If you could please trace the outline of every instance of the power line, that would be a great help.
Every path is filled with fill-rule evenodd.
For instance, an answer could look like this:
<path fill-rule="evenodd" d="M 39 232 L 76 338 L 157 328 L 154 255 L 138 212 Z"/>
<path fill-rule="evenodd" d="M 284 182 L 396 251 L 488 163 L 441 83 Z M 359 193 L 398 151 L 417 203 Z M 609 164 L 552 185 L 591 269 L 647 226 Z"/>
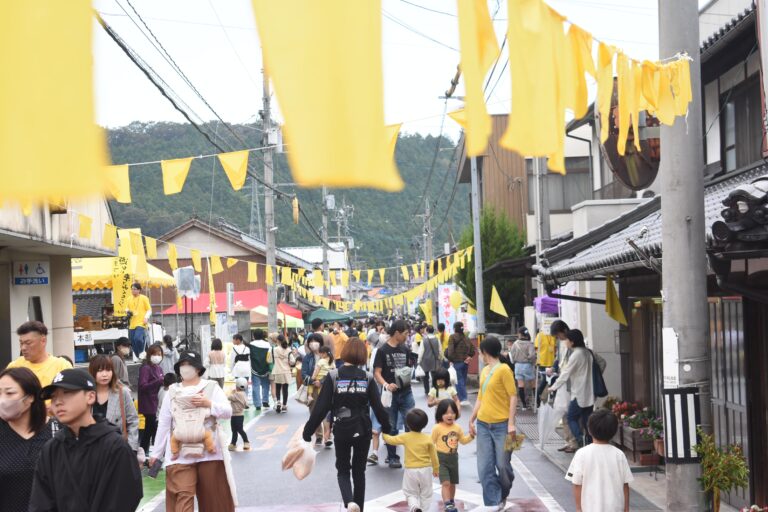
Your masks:
<path fill-rule="evenodd" d="M 457 17 L 456 14 L 438 10 L 434 9 L 424 6 L 418 4 L 407 0 L 400 0 L 404 3 L 418 8 L 427 11 L 435 13 L 453 17 Z"/>
<path fill-rule="evenodd" d="M 252 77 L 240 55 L 231 39 L 227 30 L 223 24 L 219 16 L 214 4 L 212 0 L 207 0 L 225 36 L 237 59 L 243 68 L 252 84 L 258 89 L 259 87 L 254 78 Z"/>
<path fill-rule="evenodd" d="M 447 110 L 447 97 L 444 102 L 443 116 L 442 116 L 439 134 L 437 139 L 434 153 L 424 190 L 421 197 L 425 197 L 429 189 L 429 187 L 440 149 L 441 143 L 443 138 L 444 126 Z M 419 206 L 411 213 L 414 215 L 419 211 Z"/>
<path fill-rule="evenodd" d="M 386 12 L 387 11 L 382 10 L 383 15 L 388 19 L 404 28 L 421 37 L 429 40 L 441 46 L 456 52 L 460 52 L 458 49 L 442 42 L 410 26 Z"/>

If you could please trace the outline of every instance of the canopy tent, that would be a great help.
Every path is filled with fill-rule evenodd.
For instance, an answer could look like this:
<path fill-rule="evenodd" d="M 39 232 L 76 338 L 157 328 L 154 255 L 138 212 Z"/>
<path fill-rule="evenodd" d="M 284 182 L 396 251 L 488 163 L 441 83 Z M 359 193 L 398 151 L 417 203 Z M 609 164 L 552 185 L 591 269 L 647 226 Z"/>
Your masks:
<path fill-rule="evenodd" d="M 95 258 L 75 258 L 71 259 L 72 277 L 72 289 L 77 291 L 112 288 L 112 274 L 115 257 L 97 257 Z M 173 276 L 148 263 L 148 278 L 146 282 L 140 281 L 152 287 L 159 287 L 166 286 L 175 287 L 176 283 Z M 129 269 L 131 276 L 135 275 L 137 256 L 131 256 L 129 262 Z"/>
<path fill-rule="evenodd" d="M 266 315 L 267 309 L 267 295 L 265 290 L 261 289 L 256 290 L 238 291 L 234 291 L 234 311 L 239 312 L 247 311 L 251 312 L 253 317 L 254 309 L 263 308 L 263 310 L 256 311 L 256 315 L 261 314 Z M 209 293 L 201 293 L 199 297 L 187 304 L 187 312 L 204 312 L 209 311 L 210 305 Z M 278 303 L 278 318 L 281 320 L 284 314 L 288 319 L 288 327 L 292 327 L 290 318 L 298 319 L 301 323 L 301 311 L 285 303 Z M 226 312 L 227 300 L 226 292 L 219 292 L 215 294 L 215 304 L 219 312 Z M 162 312 L 163 315 L 171 315 L 185 312 L 183 303 L 182 308 L 178 309 L 177 305 L 173 305 Z M 298 326 L 303 328 L 303 322 Z"/>
<path fill-rule="evenodd" d="M 299 311 L 286 304 L 280 303 L 278 307 L 277 319 L 280 326 L 286 328 L 303 328 L 304 324 Z M 257 306 L 251 310 L 251 325 L 265 325 L 267 322 L 268 314 L 268 310 L 266 306 Z"/>
<path fill-rule="evenodd" d="M 316 318 L 320 318 L 324 323 L 328 323 L 336 321 L 343 322 L 350 320 L 349 316 L 337 313 L 324 308 L 319 308 L 308 315 L 306 319 L 306 323 L 310 323 Z"/>

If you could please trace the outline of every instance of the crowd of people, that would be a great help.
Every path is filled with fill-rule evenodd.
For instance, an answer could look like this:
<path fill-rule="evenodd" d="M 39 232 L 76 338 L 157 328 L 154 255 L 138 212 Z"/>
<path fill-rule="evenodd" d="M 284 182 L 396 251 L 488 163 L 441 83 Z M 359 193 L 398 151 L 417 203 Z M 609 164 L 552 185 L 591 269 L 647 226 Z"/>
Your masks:
<path fill-rule="evenodd" d="M 617 429 L 615 417 L 595 409 L 594 371 L 604 369 L 605 361 L 586 347 L 582 333 L 557 320 L 549 333 L 539 333 L 534 342 L 524 326 L 506 346 L 492 334 L 474 346 L 459 321 L 448 329 L 399 319 L 326 324 L 317 318 L 308 333 L 271 334 L 255 329 L 250 342 L 235 333 L 227 360 L 221 339 L 213 339 L 205 358 L 195 351 L 178 352 L 170 336 L 142 350 L 134 399 L 126 363 L 137 355 L 129 337 L 117 341 L 114 354 L 96 354 L 85 368 L 73 368 L 70 362 L 47 352 L 47 328 L 41 322 L 26 322 L 17 329 L 21 353 L 0 375 L 0 511 L 135 510 L 142 497 L 141 467 L 155 475 L 162 465 L 166 472 L 166 510 L 185 512 L 200 511 L 234 511 L 237 499 L 227 452 L 250 449 L 243 416 L 246 408 L 286 413 L 290 383 L 305 387 L 309 415 L 302 434 L 304 441 L 335 450 L 337 478 L 344 507 L 351 512 L 364 510 L 366 466 L 378 465 L 380 443 L 386 444 L 385 465 L 394 470 L 404 467 L 402 488 L 411 512 L 429 510 L 435 477 L 439 479 L 445 511 L 457 510 L 455 500 L 459 476 L 458 445 L 476 442 L 477 466 L 485 510 L 503 510 L 514 482 L 510 444 L 516 437 L 516 414 L 520 411 L 551 400 L 556 393 L 565 403 L 563 418 L 566 443 L 562 450 L 576 454 L 565 478 L 573 482 L 577 503 L 606 503 L 604 510 L 625 510 L 631 476 L 624 455 L 607 443 Z M 469 403 L 466 382 L 469 364 L 478 351 L 482 364 L 475 403 Z M 412 389 L 417 380 L 423 384 L 428 410 L 417 408 Z M 234 378 L 234 390 L 224 393 L 224 378 L 229 372 Z M 224 439 L 221 421 L 230 420 L 232 438 Z M 469 413 L 469 431 L 465 433 L 456 420 Z M 606 491 L 596 475 L 606 475 L 613 486 Z M 434 415 L 433 431 L 426 433 L 429 415 Z M 397 450 L 403 446 L 404 461 Z"/>

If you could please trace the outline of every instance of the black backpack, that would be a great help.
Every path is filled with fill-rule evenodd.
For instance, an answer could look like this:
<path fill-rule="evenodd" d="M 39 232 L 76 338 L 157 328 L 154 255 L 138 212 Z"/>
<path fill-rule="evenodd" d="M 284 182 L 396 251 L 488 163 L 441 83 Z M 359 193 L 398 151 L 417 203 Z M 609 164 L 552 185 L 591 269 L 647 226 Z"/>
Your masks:
<path fill-rule="evenodd" d="M 599 398 L 605 397 L 609 394 L 603 377 L 602 372 L 598 364 L 593 352 L 589 350 L 591 356 L 593 388 L 593 392 L 595 396 Z"/>

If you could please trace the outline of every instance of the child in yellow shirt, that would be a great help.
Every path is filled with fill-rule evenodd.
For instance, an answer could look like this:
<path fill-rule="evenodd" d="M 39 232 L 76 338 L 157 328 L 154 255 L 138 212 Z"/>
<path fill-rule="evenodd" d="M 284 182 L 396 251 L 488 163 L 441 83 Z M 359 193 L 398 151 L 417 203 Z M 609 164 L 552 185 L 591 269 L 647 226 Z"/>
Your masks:
<path fill-rule="evenodd" d="M 457 510 L 454 502 L 456 490 L 456 486 L 459 482 L 458 449 L 459 443 L 467 444 L 475 438 L 471 435 L 465 435 L 462 429 L 456 422 L 459 410 L 454 400 L 450 399 L 444 399 L 438 403 L 435 416 L 436 424 L 432 431 L 431 437 L 436 449 L 439 462 L 439 478 L 442 486 L 441 492 L 446 512 L 452 512 Z"/>
<path fill-rule="evenodd" d="M 317 382 L 321 384 L 323 380 L 334 366 L 334 359 L 330 347 L 323 346 L 319 348 L 318 357 L 311 381 L 312 383 Z M 331 433 L 330 413 L 327 418 L 323 422 L 323 442 L 327 449 L 333 445 L 330 439 Z M 310 403 L 317 399 L 321 386 L 315 386 L 314 384 L 307 390 L 310 398 Z"/>
<path fill-rule="evenodd" d="M 394 436 L 383 434 L 384 442 L 391 445 L 403 445 L 405 449 L 405 467 L 403 479 L 403 492 L 406 498 L 410 512 L 425 512 L 429 510 L 433 494 L 432 477 L 438 477 L 439 464 L 436 449 L 431 437 L 421 432 L 428 423 L 428 417 L 423 410 L 415 408 L 406 413 L 405 422 L 410 431 Z"/>

